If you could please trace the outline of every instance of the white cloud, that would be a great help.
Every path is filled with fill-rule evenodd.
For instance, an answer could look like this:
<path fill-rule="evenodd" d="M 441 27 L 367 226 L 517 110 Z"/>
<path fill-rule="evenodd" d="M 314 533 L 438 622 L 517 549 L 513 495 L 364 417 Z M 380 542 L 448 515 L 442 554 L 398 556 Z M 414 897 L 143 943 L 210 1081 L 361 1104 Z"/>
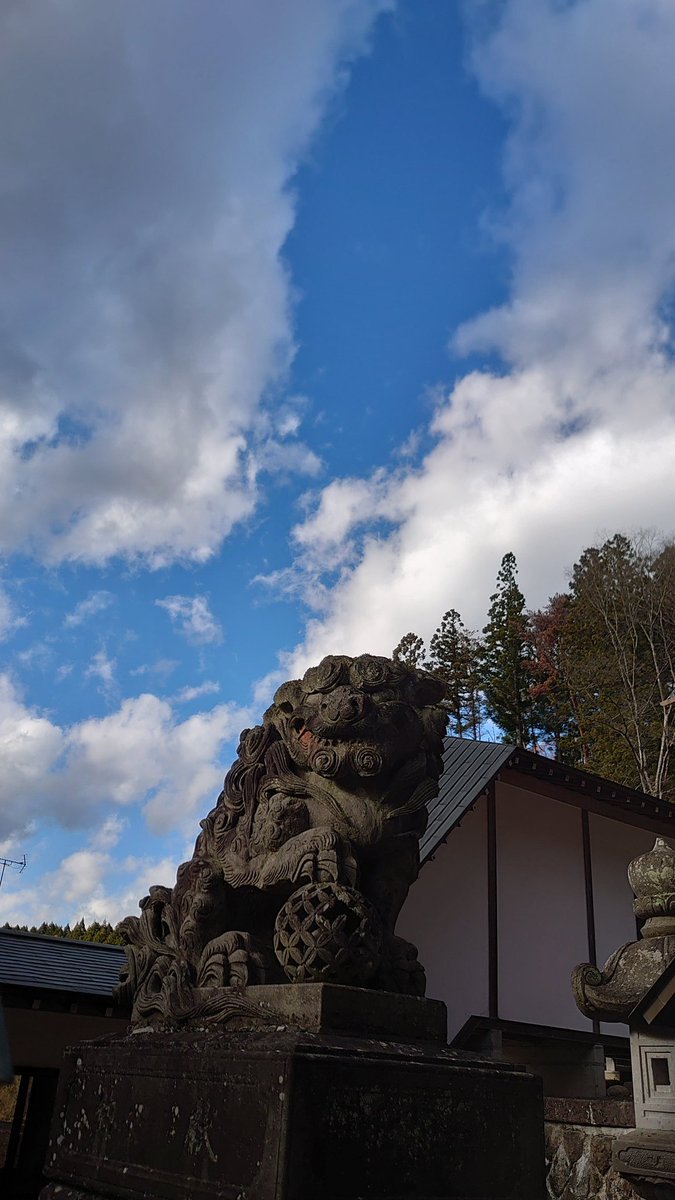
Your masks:
<path fill-rule="evenodd" d="M 178 661 L 162 658 L 150 664 L 143 664 L 130 670 L 130 675 L 134 677 L 151 675 L 163 681 L 175 670 L 178 665 Z"/>
<path fill-rule="evenodd" d="M 103 589 L 92 592 L 83 600 L 79 602 L 71 612 L 66 615 L 64 622 L 65 627 L 74 627 L 105 610 L 112 604 L 114 597 L 109 591 Z"/>
<path fill-rule="evenodd" d="M 52 562 L 67 559 L 99 563 L 120 554 L 157 566 L 181 558 L 204 562 L 257 501 L 259 469 L 282 466 L 262 423 L 262 445 L 257 445 L 261 396 L 283 377 L 292 356 L 291 288 L 280 253 L 295 217 L 290 182 L 333 93 L 345 80 L 345 63 L 363 49 L 374 18 L 391 0 L 252 0 L 235 6 L 216 0 L 198 0 L 197 9 L 178 0 L 147 0 L 139 5 L 68 0 L 46 7 L 37 0 L 5 5 L 0 20 L 0 141 L 4 148 L 1 218 L 3 266 L 0 295 L 0 551 L 26 546 Z M 315 472 L 319 463 L 288 427 L 278 434 L 286 439 L 285 469 Z"/>
<path fill-rule="evenodd" d="M 38 925 L 43 922 L 74 923 L 83 918 L 86 924 L 96 921 L 108 921 L 114 925 L 126 915 L 137 913 L 139 900 L 153 883 L 170 886 L 175 882 L 176 862 L 173 858 L 130 857 L 119 861 L 105 849 L 100 849 L 92 842 L 64 857 L 56 869 L 42 875 L 38 885 L 31 883 L 28 871 L 19 879 L 13 878 L 11 887 L 3 888 L 0 894 L 0 923 Z"/>
<path fill-rule="evenodd" d="M 70 727 L 62 727 L 23 703 L 7 675 L 0 675 L 0 745 L 4 770 L 0 779 L 0 840 L 20 834 L 38 817 L 42 823 L 55 823 L 67 828 L 94 828 L 103 823 L 105 810 L 141 806 L 150 828 L 157 833 L 192 824 L 215 800 L 222 784 L 224 746 L 251 722 L 251 714 L 228 702 L 179 722 L 169 704 L 150 693 L 123 700 L 117 710 L 100 719 L 88 719 Z M 117 826 L 108 824 L 98 833 L 109 843 L 104 848 L 99 841 L 93 848 L 106 851 Z"/>
<path fill-rule="evenodd" d="M 15 607 L 5 589 L 0 584 L 0 641 L 4 640 L 8 637 L 18 628 L 27 625 L 27 619 L 16 612 Z"/>
<path fill-rule="evenodd" d="M 46 671 L 52 667 L 54 656 L 54 651 L 52 646 L 46 641 L 42 640 L 38 640 L 23 650 L 18 652 L 16 656 L 18 662 L 29 669 L 42 671 Z"/>
<path fill-rule="evenodd" d="M 181 595 L 173 595 L 155 601 L 156 605 L 169 613 L 172 623 L 188 641 L 198 644 L 213 644 L 222 641 L 222 630 L 210 610 L 207 598 L 203 596 L 190 597 Z"/>
<path fill-rule="evenodd" d="M 254 683 L 253 692 L 253 700 L 257 710 L 264 710 L 271 704 L 275 691 L 285 680 L 286 676 L 284 670 L 280 669 L 274 669 L 258 680 Z"/>
<path fill-rule="evenodd" d="M 481 626 L 502 554 L 511 549 L 518 555 L 524 592 L 534 606 L 565 585 L 565 573 L 584 547 L 606 532 L 654 527 L 673 532 L 675 437 L 675 371 L 670 306 L 675 285 L 675 127 L 671 115 L 675 106 L 675 8 L 664 0 L 587 0 L 563 4 L 548 0 L 510 0 L 492 11 L 495 24 L 474 43 L 473 64 L 483 89 L 504 109 L 511 123 L 504 164 L 511 206 L 495 226 L 513 254 L 513 281 L 508 302 L 459 329 L 454 344 L 462 350 L 499 354 L 503 368 L 470 371 L 438 403 L 431 428 L 436 444 L 423 461 L 361 478 L 332 481 L 295 532 L 294 578 L 304 577 L 312 599 L 337 563 L 337 583 L 321 594 L 322 611 L 310 621 L 304 643 L 283 661 L 292 672 L 329 651 L 389 651 L 410 627 L 428 637 L 446 608 L 458 607 L 469 624 Z"/>
<path fill-rule="evenodd" d="M 85 671 L 85 678 L 94 678 L 99 679 L 102 686 L 101 689 L 105 694 L 109 695 L 112 691 L 115 685 L 115 676 L 116 660 L 109 658 L 105 648 L 101 648 L 96 653 L 87 667 Z"/>
<path fill-rule="evenodd" d="M 261 444 L 255 451 L 254 460 L 256 471 L 265 471 L 284 476 L 306 475 L 312 477 L 319 475 L 323 465 L 321 459 L 309 448 L 301 442 L 280 441 L 271 438 Z M 280 432 L 279 437 L 287 436 Z"/>
<path fill-rule="evenodd" d="M 127 824 L 126 819 L 119 816 L 119 815 L 112 812 L 104 821 L 100 828 L 95 831 L 90 840 L 90 844 L 94 849 L 102 851 L 107 851 L 115 847 L 118 843 Z"/>
<path fill-rule="evenodd" d="M 218 693 L 220 689 L 220 685 L 215 681 L 206 681 L 201 684 L 193 686 L 187 686 L 181 690 L 172 697 L 172 703 L 183 703 L 190 702 L 205 695 Z"/>

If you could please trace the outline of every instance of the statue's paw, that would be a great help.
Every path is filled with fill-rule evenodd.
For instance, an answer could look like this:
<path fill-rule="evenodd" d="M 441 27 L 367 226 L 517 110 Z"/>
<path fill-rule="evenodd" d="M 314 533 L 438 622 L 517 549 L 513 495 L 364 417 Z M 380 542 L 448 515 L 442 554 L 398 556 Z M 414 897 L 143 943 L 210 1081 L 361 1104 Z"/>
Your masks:
<path fill-rule="evenodd" d="M 297 884 L 312 883 L 341 883 L 351 886 L 355 886 L 358 870 L 356 862 L 347 843 L 336 834 L 332 834 L 331 844 L 319 844 L 305 853 L 299 861 L 293 879 Z"/>
<path fill-rule="evenodd" d="M 293 878 L 294 882 L 300 884 L 308 883 L 337 882 L 339 874 L 339 858 L 337 852 L 333 849 L 313 849 L 305 854 L 299 861 Z"/>
<path fill-rule="evenodd" d="M 341 882 L 347 884 L 355 884 L 357 869 L 349 843 L 330 827 L 322 826 L 304 831 L 288 841 L 275 853 L 263 856 L 249 864 L 249 875 L 246 882 L 261 889 L 274 887 L 289 882 L 296 886 L 309 883 Z"/>
<path fill-rule="evenodd" d="M 228 986 L 237 987 L 264 983 L 266 974 L 265 953 L 249 933 L 237 931 L 229 931 L 207 944 L 202 953 L 197 973 L 197 987 L 203 988 Z"/>

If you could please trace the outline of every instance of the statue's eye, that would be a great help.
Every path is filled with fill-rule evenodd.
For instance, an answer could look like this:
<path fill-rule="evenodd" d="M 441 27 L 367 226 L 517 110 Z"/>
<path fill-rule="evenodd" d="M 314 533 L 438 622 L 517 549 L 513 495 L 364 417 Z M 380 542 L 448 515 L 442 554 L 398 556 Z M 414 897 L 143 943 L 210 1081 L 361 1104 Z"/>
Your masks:
<path fill-rule="evenodd" d="M 283 701 L 277 706 L 282 713 L 288 714 L 292 713 L 293 707 L 292 703 L 288 701 Z"/>

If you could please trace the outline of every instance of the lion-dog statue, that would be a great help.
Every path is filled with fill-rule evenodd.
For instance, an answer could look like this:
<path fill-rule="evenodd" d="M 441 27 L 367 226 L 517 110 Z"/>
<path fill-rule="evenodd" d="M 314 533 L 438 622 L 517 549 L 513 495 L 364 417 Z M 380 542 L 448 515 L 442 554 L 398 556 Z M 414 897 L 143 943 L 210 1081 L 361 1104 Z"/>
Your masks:
<path fill-rule="evenodd" d="M 388 659 L 365 654 L 358 657 L 329 656 L 302 677 L 280 686 L 260 726 L 242 732 L 237 756 L 214 808 L 202 823 L 192 859 L 179 867 L 174 888 L 154 886 L 140 903 L 141 917 L 127 917 L 118 928 L 125 938 L 127 959 L 116 998 L 132 1005 L 132 1021 L 138 1025 L 165 1025 L 193 1020 L 224 1021 L 239 1010 L 247 985 L 318 980 L 424 995 L 425 977 L 414 946 L 395 936 L 395 922 L 419 867 L 419 838 L 427 826 L 427 803 L 437 794 L 446 721 L 443 683 L 435 676 Z"/>

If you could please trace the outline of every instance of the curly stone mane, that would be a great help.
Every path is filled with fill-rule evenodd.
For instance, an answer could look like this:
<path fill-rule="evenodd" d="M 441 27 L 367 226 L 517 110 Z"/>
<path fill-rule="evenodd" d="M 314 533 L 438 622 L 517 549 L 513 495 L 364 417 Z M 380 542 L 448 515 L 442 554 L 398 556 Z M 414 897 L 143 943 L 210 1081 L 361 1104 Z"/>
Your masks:
<path fill-rule="evenodd" d="M 127 963 L 117 998 L 132 1003 L 134 1022 L 157 1024 L 194 1019 L 222 1021 L 248 1003 L 242 989 L 251 984 L 321 979 L 424 994 L 424 974 L 413 947 L 394 935 L 395 921 L 419 866 L 418 838 L 426 827 L 428 801 L 436 794 L 446 717 L 441 705 L 445 687 L 436 677 L 377 656 L 331 656 L 279 689 L 260 726 L 242 732 L 236 757 L 215 806 L 205 819 L 191 860 L 179 867 L 174 888 L 152 887 L 140 904 L 142 916 L 126 918 L 119 927 L 127 943 Z"/>

